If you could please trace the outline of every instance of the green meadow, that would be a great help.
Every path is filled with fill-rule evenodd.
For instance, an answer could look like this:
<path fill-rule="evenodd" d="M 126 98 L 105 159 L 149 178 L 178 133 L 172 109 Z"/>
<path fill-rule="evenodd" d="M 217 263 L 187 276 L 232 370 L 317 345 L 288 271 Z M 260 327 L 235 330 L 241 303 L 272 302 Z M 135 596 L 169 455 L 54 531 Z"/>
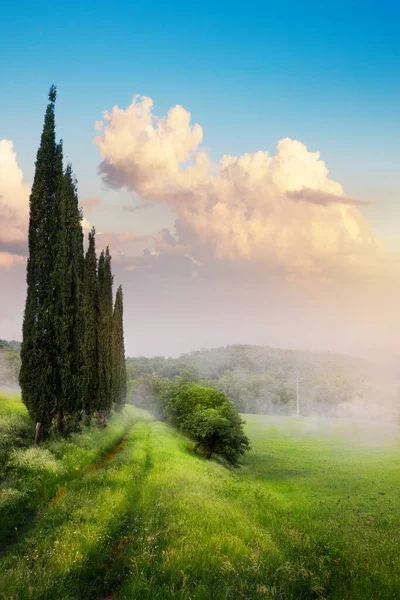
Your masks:
<path fill-rule="evenodd" d="M 67 440 L 50 439 L 38 448 L 32 447 L 33 426 L 18 398 L 0 398 L 0 598 L 9 600 L 84 599 L 175 600 L 271 599 L 275 600 L 400 598 L 400 452 L 396 428 L 373 423 L 359 424 L 351 421 L 302 419 L 245 415 L 252 448 L 238 469 L 230 469 L 217 461 L 208 461 L 192 452 L 193 444 L 168 426 L 155 420 L 147 413 L 129 405 L 102 430 L 93 426 Z"/>

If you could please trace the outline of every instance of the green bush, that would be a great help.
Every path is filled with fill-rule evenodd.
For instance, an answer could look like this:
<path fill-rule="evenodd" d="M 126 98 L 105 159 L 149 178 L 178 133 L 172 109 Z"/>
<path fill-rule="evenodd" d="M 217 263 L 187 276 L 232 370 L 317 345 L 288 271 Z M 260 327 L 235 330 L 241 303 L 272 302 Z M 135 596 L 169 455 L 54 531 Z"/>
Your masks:
<path fill-rule="evenodd" d="M 243 422 L 234 406 L 226 402 L 218 408 L 212 408 L 196 407 L 192 415 L 182 424 L 182 430 L 196 442 L 195 449 L 200 448 L 204 450 L 207 458 L 211 458 L 212 454 L 214 453 L 222 457 L 231 465 L 237 465 L 239 459 L 250 447 L 249 441 L 243 430 Z"/>
<path fill-rule="evenodd" d="M 250 447 L 249 441 L 243 430 L 243 422 L 236 408 L 223 393 L 209 387 L 205 387 L 195 383 L 184 383 L 177 386 L 174 392 L 166 399 L 165 410 L 168 421 L 195 441 L 195 450 L 202 449 L 208 459 L 215 453 L 226 460 L 231 465 L 237 465 L 239 459 Z"/>
<path fill-rule="evenodd" d="M 197 407 L 210 408 L 216 408 L 221 406 L 227 399 L 224 394 L 210 387 L 206 387 L 196 383 L 182 383 L 178 382 L 175 386 L 169 389 L 169 396 L 164 398 L 165 411 L 169 422 L 175 426 L 182 427 L 183 423 L 191 419 L 195 410 Z"/>

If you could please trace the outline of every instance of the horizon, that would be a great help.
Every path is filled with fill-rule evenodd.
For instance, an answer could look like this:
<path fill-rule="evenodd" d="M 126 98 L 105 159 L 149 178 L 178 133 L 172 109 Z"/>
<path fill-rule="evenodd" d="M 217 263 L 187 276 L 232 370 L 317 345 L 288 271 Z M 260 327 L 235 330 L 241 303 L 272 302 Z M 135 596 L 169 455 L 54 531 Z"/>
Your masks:
<path fill-rule="evenodd" d="M 343 353 L 344 352 L 334 352 L 330 350 L 322 350 L 318 351 L 314 350 L 309 350 L 298 347 L 292 348 L 276 346 L 240 343 L 234 343 L 227 345 L 195 348 L 186 352 L 175 355 L 145 355 L 141 354 L 137 355 L 131 355 L 126 352 L 126 359 L 133 359 L 140 358 L 151 359 L 156 358 L 159 356 L 166 359 L 174 359 L 174 360 L 197 353 L 210 352 L 221 350 L 226 350 L 233 347 L 245 347 L 263 349 L 268 349 L 274 351 L 316 355 L 330 355 L 342 358 L 347 358 L 353 360 L 359 360 L 365 363 L 369 363 L 375 366 L 383 366 L 384 363 L 387 366 L 387 361 L 381 363 L 377 360 L 373 361 L 360 355 Z M 21 344 L 21 340 L 0 338 L 0 343 L 3 341 L 10 344 L 14 343 Z"/>

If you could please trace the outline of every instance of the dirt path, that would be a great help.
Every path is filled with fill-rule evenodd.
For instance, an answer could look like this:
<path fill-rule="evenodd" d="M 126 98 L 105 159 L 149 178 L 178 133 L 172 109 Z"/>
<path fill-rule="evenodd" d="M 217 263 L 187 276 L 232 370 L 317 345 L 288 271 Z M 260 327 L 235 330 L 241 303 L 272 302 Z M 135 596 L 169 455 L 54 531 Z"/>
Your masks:
<path fill-rule="evenodd" d="M 111 450 L 108 451 L 102 458 L 91 465 L 82 476 L 84 477 L 96 470 L 108 467 L 123 448 L 130 433 L 134 425 L 133 419 L 129 419 L 130 425 L 128 430 L 116 443 Z M 60 486 L 55 495 L 50 502 L 53 504 L 58 504 L 64 499 L 68 491 L 69 486 L 75 482 L 81 479 L 82 475 L 79 476 Z"/>

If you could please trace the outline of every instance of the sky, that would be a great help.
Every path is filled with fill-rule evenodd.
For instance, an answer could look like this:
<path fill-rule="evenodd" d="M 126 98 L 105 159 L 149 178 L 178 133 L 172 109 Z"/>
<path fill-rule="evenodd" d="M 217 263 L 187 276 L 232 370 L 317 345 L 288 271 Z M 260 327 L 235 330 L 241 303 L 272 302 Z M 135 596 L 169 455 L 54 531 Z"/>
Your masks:
<path fill-rule="evenodd" d="M 400 4 L 394 1 L 287 2 L 195 3 L 73 2 L 59 6 L 52 2 L 14 2 L 2 7 L 0 54 L 0 337 L 20 339 L 25 293 L 26 238 L 29 193 L 50 84 L 57 84 L 56 124 L 58 137 L 64 139 L 65 161 L 71 161 L 77 178 L 85 228 L 96 226 L 98 249 L 110 243 L 115 281 L 124 288 L 126 348 L 129 355 L 177 354 L 202 347 L 244 343 L 342 352 L 397 360 L 399 335 L 400 185 L 400 39 L 398 35 Z"/>

